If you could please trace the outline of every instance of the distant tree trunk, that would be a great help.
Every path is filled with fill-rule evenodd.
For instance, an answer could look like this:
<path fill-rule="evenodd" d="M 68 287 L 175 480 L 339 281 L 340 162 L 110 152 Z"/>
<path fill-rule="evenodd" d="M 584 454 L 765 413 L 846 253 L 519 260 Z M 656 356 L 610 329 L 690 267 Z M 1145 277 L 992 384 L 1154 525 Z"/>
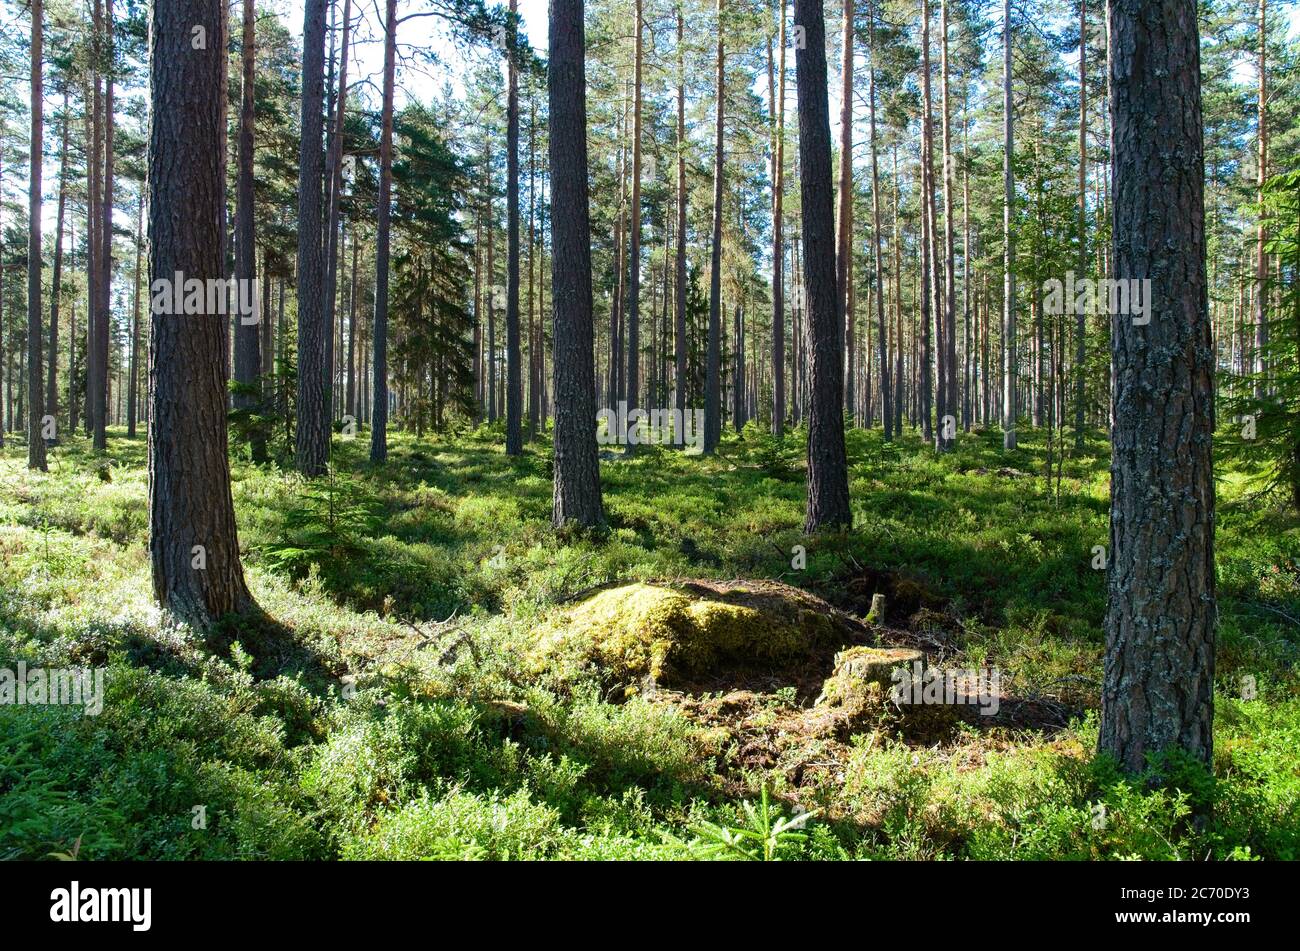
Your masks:
<path fill-rule="evenodd" d="M 1264 378 L 1267 367 L 1265 351 L 1268 345 L 1267 298 L 1268 255 L 1266 249 L 1267 233 L 1263 199 L 1264 186 L 1267 180 L 1269 132 L 1267 114 L 1268 85 L 1267 80 L 1267 0 L 1259 0 L 1257 30 L 1258 53 L 1257 58 L 1257 202 L 1259 206 L 1256 247 L 1255 318 L 1255 350 L 1254 371 L 1257 375 L 1254 391 L 1255 400 L 1262 400 L 1269 389 Z"/>
<path fill-rule="evenodd" d="M 232 400 L 235 410 L 255 412 L 261 404 L 259 375 L 261 367 L 259 315 L 256 302 L 252 302 L 252 312 L 244 313 L 243 304 L 256 281 L 255 266 L 256 257 L 254 193 L 254 161 L 255 0 L 243 0 L 241 104 L 239 127 L 239 160 L 235 230 L 235 274 L 239 287 L 234 298 L 239 302 L 235 317 L 234 380 L 238 387 Z M 254 433 L 249 441 L 254 462 L 260 463 L 266 461 L 266 442 L 264 436 Z"/>
<path fill-rule="evenodd" d="M 842 38 L 842 84 L 840 118 L 840 138 L 837 235 L 837 306 L 840 316 L 845 357 L 844 392 L 844 409 L 855 416 L 854 385 L 855 371 L 854 316 L 850 302 L 853 265 L 852 254 L 853 209 L 852 182 L 852 111 L 854 64 L 854 0 L 844 0 L 844 10 Z"/>
<path fill-rule="evenodd" d="M 1004 147 L 1003 166 L 1004 188 L 1003 213 L 1004 254 L 1003 285 L 1003 404 L 1004 450 L 1014 450 L 1017 446 L 1017 385 L 1018 369 L 1016 349 L 1014 201 L 1014 172 L 1013 167 L 1014 141 L 1014 105 L 1012 95 L 1011 0 L 1003 0 L 1003 77 Z"/>
<path fill-rule="evenodd" d="M 675 295 L 674 333 L 675 361 L 675 406 L 681 418 L 685 418 L 687 399 L 687 330 L 686 321 L 687 275 L 686 247 L 687 237 L 686 136 L 685 123 L 684 15 L 682 0 L 678 0 L 676 7 L 677 27 L 677 129 L 676 138 L 677 160 L 677 186 L 676 205 L 677 217 L 674 291 Z"/>
<path fill-rule="evenodd" d="M 348 62 L 351 30 L 351 0 L 344 0 L 338 83 L 334 103 L 333 130 L 329 138 L 329 150 L 326 161 L 326 175 L 329 200 L 325 241 L 324 291 L 322 297 L 327 345 L 326 371 L 329 375 L 326 398 L 332 417 L 334 397 L 334 367 L 336 360 L 333 343 L 337 321 L 336 316 L 339 261 L 339 242 L 341 194 L 343 181 L 344 123 L 346 111 Z"/>
<path fill-rule="evenodd" d="M 151 317 L 149 460 L 150 553 L 155 596 L 163 609 L 192 626 L 205 630 L 225 614 L 256 609 L 243 578 L 231 492 L 227 444 L 225 367 L 229 330 L 224 314 L 184 317 L 156 314 Z M 155 0 L 150 35 L 151 111 L 149 153 L 150 271 L 152 279 L 171 279 L 176 272 L 204 281 L 224 278 L 222 219 L 225 185 L 220 173 L 226 133 L 221 120 L 225 48 L 220 42 L 226 9 L 222 0 Z M 203 26 L 209 40 L 204 49 L 191 48 L 192 27 Z"/>
<path fill-rule="evenodd" d="M 940 427 L 938 445 L 941 450 L 950 450 L 954 445 L 957 414 L 955 280 L 955 234 L 952 166 L 948 23 L 948 0 L 941 0 L 941 81 L 942 119 L 942 153 L 945 233 L 944 240 L 945 267 L 944 272 L 945 283 L 942 317 L 945 329 L 942 338 L 945 352 L 943 361 L 944 375 L 940 383 L 944 393 L 945 414 L 953 418 L 951 430 L 946 424 Z"/>
<path fill-rule="evenodd" d="M 510 0 L 510 21 L 507 45 L 508 85 L 507 106 L 507 299 L 506 303 L 507 361 L 506 426 L 505 450 L 507 455 L 522 454 L 522 384 L 520 331 L 519 162 L 519 127 L 516 0 Z"/>
<path fill-rule="evenodd" d="M 96 287 L 97 299 L 96 346 L 97 350 L 98 384 L 95 395 L 95 410 L 94 449 L 106 450 L 106 431 L 111 328 L 111 291 L 113 267 L 112 221 L 114 202 L 114 64 L 113 0 L 106 0 L 103 15 L 105 71 L 103 106 L 103 134 L 104 156 L 102 204 L 99 209 L 102 219 L 99 236 L 101 247 L 97 262 L 100 272 Z"/>
<path fill-rule="evenodd" d="M 327 469 L 330 447 L 329 407 L 326 402 L 326 335 L 322 235 L 323 119 L 325 0 L 304 0 L 302 91 L 300 125 L 297 264 L 298 278 L 296 468 L 306 476 L 319 476 Z"/>
<path fill-rule="evenodd" d="M 892 440 L 894 432 L 893 403 L 888 347 L 888 336 L 885 313 L 885 287 L 881 240 L 880 185 L 878 169 L 878 154 L 876 130 L 876 59 L 874 22 L 875 10 L 869 10 L 870 19 L 868 32 L 870 65 L 869 80 L 869 128 L 871 155 L 873 233 L 875 283 L 875 300 L 880 373 L 879 373 L 882 415 L 885 441 Z"/>
<path fill-rule="evenodd" d="M 93 436 L 95 425 L 95 409 L 94 394 L 99 377 L 97 340 L 98 336 L 97 291 L 100 275 L 97 262 L 101 252 L 99 234 L 102 221 L 99 211 L 100 201 L 102 144 L 100 115 L 102 100 L 99 75 L 96 68 L 87 87 L 85 98 L 90 107 L 85 116 L 85 132 L 87 156 L 86 247 L 87 316 L 85 332 L 86 360 L 85 384 L 83 396 L 83 419 L 86 436 Z M 97 50 L 99 41 L 98 15 L 94 21 L 92 46 Z"/>
<path fill-rule="evenodd" d="M 537 188 L 536 165 L 536 97 L 530 93 L 529 154 L 529 195 L 528 304 L 529 343 L 528 428 L 530 439 L 535 438 L 539 428 L 541 375 L 543 369 L 541 360 L 540 331 L 536 321 L 537 300 L 534 276 L 534 266 L 537 249 L 536 216 L 537 207 L 536 194 Z"/>
<path fill-rule="evenodd" d="M 775 140 L 773 150 L 773 319 L 773 433 L 778 437 L 783 435 L 786 411 L 785 374 L 785 299 L 784 276 L 784 129 L 786 74 L 786 19 L 785 0 L 775 0 L 779 22 L 778 37 L 779 44 L 775 102 Z"/>
<path fill-rule="evenodd" d="M 59 406 L 59 394 L 57 382 L 58 368 L 59 313 L 62 284 L 63 258 L 63 236 L 65 220 L 69 133 L 68 89 L 65 84 L 63 95 L 63 111 L 60 153 L 59 191 L 51 291 L 49 342 L 49 359 L 47 377 L 46 413 L 57 418 Z M 57 433 L 51 444 L 58 444 Z M 69 359 L 69 376 L 73 373 Z"/>
<path fill-rule="evenodd" d="M 713 204 L 712 220 L 710 294 L 705 380 L 705 430 L 703 444 L 703 453 L 712 454 L 719 444 L 722 426 L 721 377 L 721 302 L 722 230 L 724 185 L 725 51 L 723 35 L 723 0 L 717 0 L 716 107 Z"/>
<path fill-rule="evenodd" d="M 1087 246 L 1087 126 L 1088 106 L 1087 83 L 1087 0 L 1080 0 L 1079 17 L 1080 44 L 1079 51 L 1080 115 L 1078 141 L 1079 145 L 1078 254 L 1079 279 L 1087 276 L 1088 259 Z M 1076 315 L 1075 338 L 1075 386 L 1074 445 L 1075 453 L 1082 453 L 1084 446 L 1085 402 L 1085 363 L 1086 357 L 1085 334 L 1085 312 L 1080 307 Z"/>
<path fill-rule="evenodd" d="M 45 382 L 42 361 L 42 251 L 41 228 L 43 136 L 43 17 L 42 0 L 31 0 L 30 82 L 31 108 L 30 131 L 28 260 L 27 314 L 28 426 L 28 469 L 47 470 L 46 448 L 43 436 L 44 391 Z"/>
<path fill-rule="evenodd" d="M 1142 772 L 1149 755 L 1180 747 L 1209 765 L 1212 752 L 1216 604 L 1215 600 L 1212 357 L 1207 304 L 1203 201 L 1204 173 L 1197 8 L 1193 0 L 1110 0 L 1114 274 L 1120 279 L 1150 280 L 1148 323 L 1137 325 L 1129 314 L 1111 315 L 1112 381 L 1111 549 L 1100 750 L 1114 755 L 1128 772 Z"/>
<path fill-rule="evenodd" d="M 128 436 L 134 438 L 137 430 L 138 404 L 138 361 L 140 330 L 141 264 L 143 244 L 143 217 L 144 197 L 143 189 L 139 195 L 137 205 L 137 226 L 135 244 L 134 282 L 130 344 L 128 392 L 127 396 Z"/>
<path fill-rule="evenodd" d="M 355 423 L 360 415 L 356 397 L 356 372 L 357 368 L 355 359 L 357 339 L 357 291 L 359 238 L 354 229 L 352 236 L 352 253 L 351 276 L 349 296 L 347 377 L 346 395 L 347 407 L 346 412 L 353 417 Z"/>
<path fill-rule="evenodd" d="M 584 13 L 582 0 L 551 0 L 549 12 L 548 87 L 550 121 L 549 155 L 552 183 L 552 292 L 554 323 L 554 388 L 555 394 L 553 524 L 560 529 L 571 523 L 590 529 L 603 523 L 598 457 L 595 438 L 595 379 L 591 276 L 591 240 L 589 216 Z"/>
<path fill-rule="evenodd" d="M 819 0 L 794 0 L 794 23 L 804 29 L 805 43 L 795 51 L 800 145 L 805 298 L 807 302 L 811 353 L 809 372 L 808 492 L 805 531 L 811 533 L 826 528 L 851 526 L 843 411 L 843 360 L 835 266 L 835 241 L 831 178 L 831 159 L 823 10 Z"/>
<path fill-rule="evenodd" d="M 384 63 L 382 102 L 376 242 L 376 273 L 374 317 L 372 325 L 373 367 L 373 399 L 370 456 L 371 462 L 380 463 L 387 460 L 388 383 L 387 378 L 387 335 L 392 177 L 392 145 L 396 44 L 396 0 L 386 0 Z"/>
<path fill-rule="evenodd" d="M 930 64 L 930 0 L 921 0 L 921 160 L 921 262 L 919 366 L 920 374 L 918 395 L 923 437 L 927 443 L 936 439 L 932 425 L 931 400 L 936 414 L 941 417 L 945 412 L 942 383 L 942 323 L 939 319 L 939 339 L 937 349 L 932 338 L 932 314 L 938 310 L 939 302 L 934 298 L 935 276 L 933 193 L 932 130 Z M 934 372 L 937 361 L 939 373 Z"/>
<path fill-rule="evenodd" d="M 641 285 L 641 232 L 642 118 L 642 99 L 643 31 L 642 0 L 634 0 L 635 23 L 632 144 L 632 176 L 630 214 L 629 280 L 626 313 L 627 341 L 628 339 L 625 390 L 630 409 L 640 408 L 640 316 L 639 301 Z M 629 440 L 628 452 L 635 448 Z"/>

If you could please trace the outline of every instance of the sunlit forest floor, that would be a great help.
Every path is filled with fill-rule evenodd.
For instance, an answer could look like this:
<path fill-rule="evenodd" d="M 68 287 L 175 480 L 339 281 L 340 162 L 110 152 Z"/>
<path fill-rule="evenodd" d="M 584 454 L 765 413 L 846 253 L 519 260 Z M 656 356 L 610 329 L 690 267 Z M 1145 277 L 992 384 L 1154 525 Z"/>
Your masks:
<path fill-rule="evenodd" d="M 1108 545 L 1107 447 L 1099 434 L 1048 483 L 1046 433 L 1026 429 L 1021 450 L 1003 453 L 1000 432 L 961 434 L 957 451 L 939 459 L 912 434 L 888 448 L 877 431 L 849 433 L 855 529 L 839 537 L 803 539 L 803 450 L 798 433 L 779 444 L 751 427 L 710 460 L 655 447 L 601 461 L 608 535 L 558 537 L 550 527 L 549 442 L 536 440 L 518 460 L 505 457 L 497 430 L 421 439 L 395 433 L 386 467 L 366 463 L 367 439 L 335 438 L 333 477 L 310 483 L 279 469 L 235 462 L 233 487 L 248 583 L 273 622 L 229 627 L 204 640 L 163 625 L 150 595 L 144 438 L 113 431 L 102 459 L 80 435 L 52 450 L 49 475 L 28 473 L 22 446 L 0 450 L 0 667 L 109 665 L 104 710 L 0 705 L 0 858 L 74 854 L 80 858 L 685 858 L 752 852 L 790 858 L 1300 858 L 1300 526 L 1255 474 L 1220 458 L 1217 548 L 1221 616 L 1213 776 L 1177 760 L 1156 765 L 1149 783 L 1126 780 L 1095 755 L 1106 573 L 1094 568 L 1094 546 Z M 943 666 L 998 668 L 1007 699 L 1001 716 L 918 738 L 883 719 L 875 728 L 808 736 L 791 727 L 812 701 L 783 670 L 701 692 L 626 688 L 588 668 L 538 667 L 531 645 L 548 618 L 606 584 L 779 578 L 861 618 L 875 593 L 887 595 L 880 641 L 920 647 Z M 781 831 L 774 816 L 807 812 L 801 835 Z M 796 545 L 807 546 L 806 567 L 792 567 Z"/>

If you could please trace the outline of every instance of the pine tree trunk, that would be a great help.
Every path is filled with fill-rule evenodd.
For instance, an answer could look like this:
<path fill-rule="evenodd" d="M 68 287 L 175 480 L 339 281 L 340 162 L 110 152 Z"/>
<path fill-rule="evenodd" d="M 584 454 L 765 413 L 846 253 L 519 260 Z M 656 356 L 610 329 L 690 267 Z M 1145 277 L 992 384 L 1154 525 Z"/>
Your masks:
<path fill-rule="evenodd" d="M 629 282 L 627 295 L 626 318 L 627 351 L 626 360 L 625 390 L 630 409 L 641 408 L 640 389 L 640 309 L 642 228 L 641 185 L 642 165 L 643 31 L 642 0 L 634 0 L 634 15 L 635 21 L 632 141 L 632 172 L 630 216 Z M 635 446 L 629 441 L 627 448 L 630 452 Z"/>
<path fill-rule="evenodd" d="M 1088 111 L 1087 78 L 1087 0 L 1080 0 L 1079 17 L 1080 44 L 1079 49 L 1080 115 L 1078 142 L 1079 167 L 1078 232 L 1078 270 L 1080 279 L 1088 276 L 1087 229 L 1087 121 Z M 1084 310 L 1080 308 L 1076 314 L 1075 337 L 1075 379 L 1074 448 L 1076 453 L 1082 453 L 1084 446 L 1085 397 L 1086 326 Z"/>
<path fill-rule="evenodd" d="M 852 107 L 854 66 L 854 0 L 844 0 L 841 77 L 842 81 L 840 119 L 840 140 L 837 227 L 837 304 L 840 314 L 845 362 L 844 409 L 855 416 L 854 393 L 855 359 L 853 313 L 850 304 L 853 263 L 852 258 L 853 203 L 852 188 Z"/>
<path fill-rule="evenodd" d="M 784 168 L 786 61 L 786 0 L 775 0 L 779 20 L 778 37 L 779 45 L 775 103 L 775 142 L 773 150 L 773 346 L 773 409 L 772 432 L 778 437 L 783 436 L 786 413 L 785 368 L 785 309 L 784 266 Z"/>
<path fill-rule="evenodd" d="M 552 181 L 552 292 L 554 323 L 554 385 L 555 395 L 553 524 L 559 529 L 571 523 L 590 529 L 603 523 L 598 459 L 595 438 L 595 379 L 588 179 L 584 12 L 582 0 L 550 0 L 548 86 L 550 119 L 549 158 Z"/>
<path fill-rule="evenodd" d="M 63 236 L 66 210 L 69 130 L 68 90 L 65 84 L 63 96 L 63 114 L 60 153 L 59 191 L 51 291 L 49 342 L 49 356 L 46 390 L 46 412 L 57 419 L 60 399 L 57 382 L 58 368 L 59 315 L 62 284 L 63 258 Z M 51 444 L 58 445 L 57 433 Z M 71 359 L 68 366 L 71 377 Z"/>
<path fill-rule="evenodd" d="M 381 463 L 387 460 L 387 427 L 389 404 L 387 346 L 388 342 L 388 300 L 391 232 L 392 148 L 396 46 L 396 0 L 386 0 L 385 32 L 376 241 L 376 272 L 374 317 L 372 325 L 373 373 L 372 389 L 373 393 L 370 457 L 372 463 Z"/>
<path fill-rule="evenodd" d="M 28 469 L 47 470 L 46 448 L 43 436 L 44 392 L 45 383 L 42 358 L 42 252 L 41 229 L 43 139 L 44 126 L 43 103 L 43 17 L 42 0 L 31 0 L 30 89 L 31 100 L 30 131 L 28 260 L 27 267 L 28 433 Z"/>
<path fill-rule="evenodd" d="M 951 450 L 955 441 L 956 417 L 958 410 L 956 374 L 955 253 L 955 232 L 951 135 L 948 22 L 948 0 L 941 0 L 941 62 L 942 148 L 944 223 L 945 228 L 944 243 L 945 266 L 942 318 L 944 322 L 944 375 L 940 383 L 944 393 L 945 414 L 951 418 L 952 426 L 942 425 L 939 430 L 938 447 L 943 450 Z"/>
<path fill-rule="evenodd" d="M 150 341 L 151 411 L 149 427 L 149 541 L 155 597 L 163 608 L 178 619 L 204 630 L 225 614 L 255 610 L 240 565 L 227 450 L 225 366 L 229 326 L 223 314 L 192 316 L 153 314 Z M 226 5 L 220 0 L 155 0 L 150 35 L 151 109 L 149 155 L 150 274 L 153 279 L 171 279 L 176 272 L 204 281 L 224 278 L 222 219 L 225 185 L 220 173 L 226 133 L 221 119 L 225 48 L 221 41 Z M 206 30 L 206 49 L 191 48 L 192 27 Z"/>
<path fill-rule="evenodd" d="M 1215 603 L 1212 358 L 1207 310 L 1203 193 L 1204 178 L 1197 6 L 1192 0 L 1112 0 L 1110 5 L 1114 207 L 1113 226 L 1114 275 L 1120 280 L 1149 280 L 1148 323 L 1137 324 L 1129 313 L 1111 315 L 1112 383 L 1111 548 L 1100 749 L 1116 757 L 1127 772 L 1142 772 L 1150 755 L 1178 747 L 1207 763 L 1211 762 L 1216 608 Z"/>
<path fill-rule="evenodd" d="M 143 216 L 144 196 L 142 191 L 137 202 L 137 227 L 135 245 L 135 259 L 131 333 L 130 338 L 129 371 L 127 399 L 127 417 L 128 437 L 134 438 L 137 430 L 138 404 L 138 361 L 140 330 L 140 307 L 142 284 Z"/>
<path fill-rule="evenodd" d="M 261 402 L 259 373 L 261 368 L 259 313 L 256 302 L 252 303 L 252 312 L 244 313 L 243 306 L 256 280 L 255 267 L 254 150 L 255 0 L 243 0 L 241 104 L 239 125 L 237 203 L 235 227 L 235 276 L 238 283 L 235 298 L 240 304 L 235 310 L 234 378 L 237 388 L 233 397 L 233 408 L 247 412 L 258 412 Z M 266 439 L 255 433 L 248 439 L 254 462 L 260 463 L 266 460 Z"/>
<path fill-rule="evenodd" d="M 297 268 L 298 272 L 297 381 L 297 419 L 295 463 L 298 470 L 309 477 L 325 473 L 330 453 L 329 408 L 327 404 L 326 311 L 324 296 L 324 257 L 322 241 L 323 115 L 325 0 L 304 0 L 302 91 L 300 125 Z"/>
<path fill-rule="evenodd" d="M 675 406 L 680 418 L 685 418 L 687 402 L 687 326 L 686 321 L 687 275 L 686 247 L 687 235 L 687 218 L 685 100 L 684 39 L 684 16 L 682 0 L 678 0 L 676 9 L 677 25 L 677 130 L 676 135 L 677 167 L 676 210 L 677 216 L 674 290 L 675 298 L 674 326 L 675 366 Z"/>
<path fill-rule="evenodd" d="M 1017 415 L 1017 377 L 1015 291 L 1014 177 L 1012 157 L 1014 148 L 1014 109 L 1012 90 L 1011 8 L 1010 0 L 1003 0 L 1003 102 L 1004 118 L 1003 169 L 1004 185 L 1003 218 L 1004 249 L 1003 294 L 1003 394 L 1002 419 L 1004 431 L 1004 450 L 1014 450 L 1017 445 L 1016 431 Z"/>
<path fill-rule="evenodd" d="M 327 192 L 329 199 L 325 240 L 323 308 L 325 313 L 324 326 L 328 341 L 325 365 L 328 375 L 326 398 L 332 418 L 333 412 L 336 353 L 333 344 L 335 332 L 338 322 L 336 318 L 339 262 L 341 196 L 343 181 L 343 157 L 344 125 L 348 84 L 348 63 L 351 34 L 351 0 L 344 0 L 338 79 L 334 100 L 333 130 L 330 136 L 325 173 L 328 184 Z"/>
<path fill-rule="evenodd" d="M 892 440 L 894 433 L 893 403 L 885 310 L 885 286 L 881 236 L 880 184 L 878 166 L 878 151 L 876 117 L 876 57 L 874 19 L 876 10 L 869 10 L 870 19 L 868 36 L 869 44 L 869 130 L 871 157 L 874 279 L 879 363 L 879 379 L 882 417 L 885 441 Z"/>
<path fill-rule="evenodd" d="M 507 455 L 522 454 L 522 386 L 520 313 L 519 152 L 518 70 L 516 46 L 517 24 L 517 0 L 510 0 L 510 22 L 507 45 L 508 84 L 507 103 L 507 298 L 506 303 L 507 365 L 506 420 L 505 450 Z"/>
<path fill-rule="evenodd" d="M 713 453 L 719 444 L 722 426 L 721 373 L 721 306 L 722 228 L 724 185 L 725 56 L 723 34 L 723 0 L 717 0 L 716 108 L 713 203 L 711 243 L 710 291 L 705 382 L 705 427 L 703 450 L 707 455 Z"/>
<path fill-rule="evenodd" d="M 796 64 L 802 199 L 802 237 L 804 245 L 804 285 L 808 311 L 810 353 L 809 374 L 808 493 L 805 532 L 851 525 L 843 412 L 843 350 L 835 265 L 835 243 L 824 21 L 820 0 L 794 0 L 794 23 L 804 29 L 805 44 L 796 50 Z"/>

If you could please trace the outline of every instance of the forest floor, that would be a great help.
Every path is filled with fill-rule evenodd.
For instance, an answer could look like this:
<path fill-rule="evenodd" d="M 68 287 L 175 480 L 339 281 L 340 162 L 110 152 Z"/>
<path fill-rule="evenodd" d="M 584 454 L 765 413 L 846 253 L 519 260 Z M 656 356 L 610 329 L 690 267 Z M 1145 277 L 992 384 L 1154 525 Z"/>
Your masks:
<path fill-rule="evenodd" d="M 1127 780 L 1095 754 L 1106 584 L 1093 547 L 1108 545 L 1108 458 L 1100 433 L 1048 483 L 1046 433 L 1026 429 L 1022 449 L 1004 454 L 998 432 L 961 434 L 956 452 L 938 458 L 912 433 L 888 447 L 877 430 L 849 432 L 854 529 L 834 537 L 803 538 L 803 447 L 798 433 L 780 443 L 750 427 L 710 460 L 652 446 L 601 463 L 608 534 L 558 536 L 550 527 L 550 445 L 542 438 L 511 460 L 496 429 L 421 439 L 394 433 L 386 467 L 365 462 L 366 439 L 335 438 L 332 476 L 311 483 L 280 469 L 235 461 L 233 487 L 248 584 L 275 624 L 227 628 L 205 640 L 164 624 L 152 602 L 147 551 L 145 439 L 111 430 L 107 455 L 95 457 L 81 436 L 52 449 L 50 474 L 28 473 L 22 446 L 0 449 L 0 666 L 108 666 L 103 711 L 0 704 L 0 858 L 74 853 L 83 858 L 666 858 L 726 856 L 739 828 L 758 827 L 740 848 L 804 858 L 1300 858 L 1300 524 L 1251 472 L 1219 459 L 1217 552 L 1220 608 L 1214 772 L 1175 759 L 1155 765 L 1146 781 Z M 819 723 L 813 697 L 833 658 L 655 689 L 629 689 L 588 667 L 536 664 L 535 634 L 559 613 L 609 585 L 779 579 L 861 619 L 875 594 L 886 594 L 886 614 L 873 629 L 881 643 L 919 648 L 943 668 L 999 670 L 1004 703 L 998 716 L 918 736 L 889 721 L 852 725 Z M 768 799 L 785 817 L 807 811 L 802 836 L 782 833 L 757 805 Z"/>

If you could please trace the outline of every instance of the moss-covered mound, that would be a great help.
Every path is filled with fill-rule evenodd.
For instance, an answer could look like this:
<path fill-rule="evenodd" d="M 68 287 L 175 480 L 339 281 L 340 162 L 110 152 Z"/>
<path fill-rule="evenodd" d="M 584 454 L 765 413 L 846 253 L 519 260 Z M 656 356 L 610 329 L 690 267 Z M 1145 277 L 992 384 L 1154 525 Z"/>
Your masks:
<path fill-rule="evenodd" d="M 816 651 L 862 642 L 866 633 L 862 626 L 815 596 L 787 585 L 764 581 L 680 582 L 669 584 L 637 583 L 604 590 L 554 617 L 538 633 L 534 658 L 540 666 L 569 670 L 594 664 L 612 680 L 625 683 L 641 681 L 670 684 L 675 677 L 704 675 L 721 667 L 798 662 Z"/>

